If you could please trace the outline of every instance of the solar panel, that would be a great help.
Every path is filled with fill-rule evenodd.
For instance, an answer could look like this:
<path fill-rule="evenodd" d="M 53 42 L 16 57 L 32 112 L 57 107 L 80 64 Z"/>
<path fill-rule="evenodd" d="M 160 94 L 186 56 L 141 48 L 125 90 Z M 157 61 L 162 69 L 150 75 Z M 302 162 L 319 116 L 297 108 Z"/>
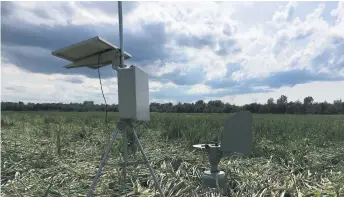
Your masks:
<path fill-rule="evenodd" d="M 100 67 L 105 66 L 112 63 L 119 64 L 120 49 L 116 46 L 101 38 L 99 36 L 86 40 L 80 42 L 57 50 L 52 52 L 52 55 L 72 62 L 71 64 L 64 66 L 67 68 L 88 67 L 94 69 Z M 124 60 L 131 58 L 130 54 L 124 51 Z"/>

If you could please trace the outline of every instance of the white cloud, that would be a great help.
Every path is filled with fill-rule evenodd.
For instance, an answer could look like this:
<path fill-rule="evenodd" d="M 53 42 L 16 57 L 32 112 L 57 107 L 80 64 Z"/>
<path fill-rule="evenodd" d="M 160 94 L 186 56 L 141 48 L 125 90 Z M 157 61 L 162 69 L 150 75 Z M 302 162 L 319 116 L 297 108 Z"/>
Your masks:
<path fill-rule="evenodd" d="M 163 84 L 157 81 L 149 81 L 149 87 L 151 92 L 156 92 L 160 90 L 163 86 Z"/>
<path fill-rule="evenodd" d="M 1 92 L 3 101 L 43 102 L 62 102 L 66 103 L 73 102 L 81 102 L 85 100 L 92 100 L 96 103 L 104 103 L 100 87 L 99 79 L 90 78 L 80 75 L 45 74 L 31 73 L 23 70 L 12 64 L 2 63 L 1 73 L 2 77 Z M 117 93 L 118 89 L 117 78 L 109 78 L 105 79 L 102 79 L 103 89 L 107 102 L 108 103 L 118 103 L 118 95 Z M 178 86 L 170 82 L 166 83 L 162 83 L 158 81 L 150 80 L 149 83 L 150 92 L 156 92 L 163 88 L 176 87 Z M 70 79 L 79 80 L 78 83 L 72 83 Z M 153 97 L 150 101 L 156 101 Z M 172 100 L 164 99 L 169 102 Z"/>
<path fill-rule="evenodd" d="M 233 75 L 234 79 L 257 78 L 266 77 L 272 73 L 286 70 L 307 68 L 312 69 L 312 59 L 317 55 L 321 54 L 326 48 L 331 47 L 331 37 L 336 36 L 344 37 L 343 29 L 339 27 L 338 18 L 336 25 L 330 26 L 328 22 L 323 19 L 321 15 L 325 8 L 325 4 L 319 4 L 315 10 L 307 15 L 303 21 L 299 17 L 291 18 L 291 9 L 297 9 L 297 4 L 291 3 L 276 12 L 273 18 L 263 26 L 259 25 L 250 29 L 251 33 L 245 33 L 246 38 L 240 38 L 245 41 L 241 41 L 245 60 L 242 66 L 242 70 Z M 332 14 L 339 17 L 342 3 L 339 3 L 337 8 Z M 266 29 L 272 27 L 268 24 L 273 24 L 277 28 L 275 32 Z"/>
<path fill-rule="evenodd" d="M 209 33 L 213 35 L 217 34 L 223 30 L 218 27 L 231 21 L 230 18 L 231 13 L 233 13 L 233 8 L 230 6 L 224 6 L 215 2 L 201 2 L 203 3 L 195 2 L 145 2 L 139 4 L 137 8 L 126 18 L 127 22 L 131 25 L 150 22 L 161 22 L 166 24 L 166 28 L 167 32 L 182 32 L 187 34 L 198 35 L 206 35 Z M 146 10 L 154 10 L 154 12 L 149 12 Z"/>
<path fill-rule="evenodd" d="M 31 73 L 20 69 L 14 65 L 2 63 L 2 77 L 1 92 L 3 101 L 12 101 L 35 102 L 62 102 L 66 103 L 73 102 L 81 102 L 84 100 L 93 100 L 97 103 L 103 103 L 99 81 L 98 79 L 91 79 L 84 76 L 76 75 L 69 75 L 67 76 L 59 74 L 48 75 L 46 74 Z M 108 83 L 112 83 L 113 85 L 103 86 L 104 93 L 109 103 L 117 102 L 117 84 L 115 79 L 110 79 L 104 80 L 103 78 L 103 82 Z M 83 80 L 81 83 L 73 83 L 66 81 L 71 78 Z"/>
<path fill-rule="evenodd" d="M 254 78 L 259 79 L 269 76 L 275 72 L 306 68 L 331 75 L 344 75 L 344 67 L 340 70 L 333 70 L 330 66 L 331 61 L 337 58 L 339 63 L 344 61 L 344 56 L 337 57 L 339 53 L 333 53 L 328 60 L 330 63 L 319 67 L 314 66 L 312 60 L 318 55 L 329 49 L 336 50 L 331 40 L 336 36 L 344 39 L 344 2 L 339 2 L 337 8 L 331 11 L 331 15 L 336 17 L 335 23 L 330 23 L 322 17 L 326 4 L 319 4 L 316 9 L 302 17 L 295 15 L 299 3 L 291 2 L 277 9 L 271 4 L 252 3 L 216 2 L 140 2 L 136 8 L 124 18 L 125 27 L 134 32 L 140 32 L 143 24 L 158 22 L 163 23 L 167 35 L 171 37 L 165 46 L 172 49 L 172 54 L 181 55 L 186 62 L 180 62 L 173 59 L 166 61 L 158 60 L 144 69 L 156 77 L 180 70 L 181 74 L 197 70 L 204 72 L 206 81 L 221 79 L 228 77 L 235 81 L 243 81 Z M 97 103 L 103 102 L 100 91 L 98 79 L 90 79 L 86 77 L 77 75 L 49 75 L 29 73 L 19 69 L 12 65 L 7 64 L 2 67 L 2 88 L 3 100 L 7 100 L 70 102 L 80 102 L 80 99 L 93 100 Z M 98 24 L 117 24 L 117 14 L 111 15 L 94 7 L 86 7 L 77 2 L 14 2 L 15 9 L 11 10 L 11 19 L 22 21 L 38 26 L 43 25 L 51 26 L 62 25 L 87 25 L 92 24 L 96 29 Z M 286 94 L 290 100 L 302 99 L 306 96 L 313 96 L 315 100 L 333 100 L 340 96 L 339 92 L 342 82 L 315 82 L 311 83 L 276 89 L 271 93 L 262 93 L 242 95 L 220 98 L 238 104 L 248 103 L 254 100 L 265 102 L 270 97 L 278 97 L 282 94 Z M 215 45 L 208 45 L 198 48 L 177 45 L 176 38 L 181 35 L 203 38 L 214 41 Z M 117 102 L 117 80 L 113 79 L 103 80 L 104 90 L 110 103 Z M 192 85 L 185 95 L 215 94 L 220 92 L 224 89 L 214 89 L 201 83 Z M 228 39 L 232 39 L 241 52 L 222 56 L 216 53 L 222 43 Z M 179 87 L 172 83 L 164 83 L 156 79 L 150 82 L 150 92 L 158 92 L 164 88 Z M 36 47 L 30 55 L 39 58 L 50 55 L 50 51 Z M 229 76 L 226 75 L 229 63 L 236 63 L 241 66 Z M 321 89 L 315 87 L 321 87 L 334 93 L 325 94 L 315 91 Z M 67 81 L 73 79 L 80 79 L 83 83 L 71 83 Z M 259 12 L 264 6 L 270 13 Z M 256 87 L 256 89 L 266 90 L 270 87 Z M 30 52 L 25 45 L 21 49 Z M 246 24 L 248 16 L 252 21 Z M 167 98 L 159 101 L 172 101 Z M 256 17 L 260 19 L 254 23 Z M 158 101 L 153 97 L 151 101 Z M 14 89 L 21 90 L 15 93 Z M 257 16 L 258 13 L 265 16 Z"/>
<path fill-rule="evenodd" d="M 294 10 L 297 5 L 297 3 L 293 1 L 294 2 L 289 2 L 285 7 L 276 11 L 272 19 L 274 21 L 279 22 L 277 23 L 282 23 L 286 22 L 290 20 L 293 14 Z"/>
<path fill-rule="evenodd" d="M 333 16 L 337 16 L 337 18 L 336 22 L 338 23 L 343 22 L 344 18 L 344 2 L 340 1 L 339 3 L 338 1 L 338 7 L 335 9 L 331 11 L 331 15 Z"/>
<path fill-rule="evenodd" d="M 106 14 L 99 9 L 90 7 L 86 8 L 78 2 L 41 2 L 43 1 L 35 2 L 14 2 L 10 2 L 14 4 L 14 8 L 11 9 L 11 14 L 10 18 L 35 25 L 44 25 L 52 27 L 58 25 L 66 26 L 71 24 L 75 25 L 98 24 L 118 24 L 118 19 L 116 15 L 110 16 Z M 117 10 L 117 7 L 113 8 Z"/>
<path fill-rule="evenodd" d="M 210 86 L 202 84 L 196 84 L 198 85 L 193 85 L 187 92 L 187 94 L 193 95 L 202 94 L 215 94 L 225 90 L 226 89 L 212 89 Z"/>
<path fill-rule="evenodd" d="M 229 30 L 232 34 L 230 37 L 236 40 L 243 53 L 236 55 L 229 54 L 227 57 L 221 57 L 214 53 L 214 48 L 205 47 L 201 49 L 180 47 L 174 45 L 170 43 L 167 45 L 172 47 L 177 51 L 181 51 L 187 58 L 189 62 L 182 67 L 199 66 L 204 67 L 204 72 L 206 72 L 207 80 L 211 80 L 219 77 L 224 77 L 223 73 L 226 73 L 226 65 L 231 62 L 244 58 L 246 63 L 242 65 L 242 70 L 236 74 L 245 78 L 251 78 L 264 77 L 273 72 L 277 72 L 290 68 L 295 59 L 301 58 L 299 64 L 293 66 L 293 68 L 300 67 L 305 67 L 311 57 L 315 55 L 315 51 L 320 51 L 327 46 L 325 42 L 329 36 L 329 31 L 335 32 L 344 31 L 339 28 L 329 29 L 328 24 L 320 18 L 322 12 L 324 8 L 322 4 L 302 21 L 298 18 L 292 19 L 294 9 L 297 9 L 297 3 L 291 2 L 275 12 L 271 19 L 277 27 L 277 31 L 271 31 L 270 27 L 263 23 L 254 24 L 250 29 L 243 28 L 243 23 L 238 19 L 234 21 L 232 16 L 239 12 L 245 12 L 245 9 L 252 9 L 252 6 L 248 6 L 240 3 L 229 2 L 225 3 L 205 2 L 171 3 L 173 2 L 146 2 L 144 3 L 139 3 L 136 9 L 124 18 L 127 27 L 133 31 L 139 31 L 140 27 L 142 23 L 156 22 L 164 22 L 167 33 L 180 33 L 192 36 L 205 36 L 218 42 L 229 37 L 223 30 Z M 54 4 L 48 3 L 40 4 L 18 3 L 18 8 L 15 15 L 23 20 L 39 23 L 48 24 L 52 24 L 57 23 L 66 25 L 68 20 L 73 24 L 94 24 L 107 23 L 115 24 L 116 18 L 107 19 L 109 16 L 97 10 L 88 7 L 87 9 L 80 4 L 72 2 L 58 3 Z M 51 13 L 55 10 L 61 10 L 63 5 L 73 10 L 72 15 L 57 14 L 64 20 L 54 17 L 40 17 L 36 15 L 40 19 L 34 18 L 26 17 L 25 12 L 34 16 L 34 9 L 47 10 L 52 10 Z M 312 39 L 305 43 L 299 43 L 294 40 L 297 36 L 306 35 L 313 31 Z M 340 21 L 342 4 L 339 3 L 339 7 L 331 13 L 332 15 L 337 16 Z M 173 63 L 170 63 L 165 66 L 169 67 L 166 72 L 172 72 Z M 308 45 L 313 50 L 307 49 L 301 50 L 303 45 Z M 274 55 L 274 50 L 280 50 L 280 53 Z M 286 21 L 290 21 L 287 25 L 283 25 Z M 40 22 L 40 20 L 48 20 L 45 22 Z M 154 12 L 146 12 L 154 9 Z M 243 10 L 237 10 L 238 7 Z M 48 21 L 54 19 L 54 22 Z M 259 3 L 255 5 L 259 7 Z M 281 42 L 281 46 L 277 45 Z"/>

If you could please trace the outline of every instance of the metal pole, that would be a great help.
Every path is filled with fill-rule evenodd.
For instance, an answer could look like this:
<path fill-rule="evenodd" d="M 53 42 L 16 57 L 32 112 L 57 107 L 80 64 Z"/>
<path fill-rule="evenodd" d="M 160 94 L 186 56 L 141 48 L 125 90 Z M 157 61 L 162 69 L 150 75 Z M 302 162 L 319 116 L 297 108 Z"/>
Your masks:
<path fill-rule="evenodd" d="M 142 154 L 144 158 L 146 164 L 149 169 L 150 172 L 152 177 L 153 177 L 154 182 L 156 187 L 159 191 L 160 195 L 160 197 L 165 197 L 164 193 L 156 177 L 152 167 L 151 166 L 145 153 L 144 152 L 143 148 L 138 138 L 135 130 L 133 126 L 130 123 L 130 126 L 132 129 L 135 139 Z"/>
<path fill-rule="evenodd" d="M 118 1 L 118 9 L 119 27 L 120 46 L 120 66 L 118 67 L 123 68 L 124 66 L 124 59 L 123 55 L 124 51 L 123 44 L 123 27 L 122 8 L 122 2 L 120 1 Z M 123 172 L 123 177 L 125 183 L 127 171 L 128 153 L 128 132 L 126 127 L 122 132 L 123 132 L 123 157 L 124 161 Z"/>
<path fill-rule="evenodd" d="M 120 44 L 120 68 L 123 68 L 124 66 L 124 59 L 123 55 L 124 51 L 123 44 L 123 26 L 122 9 L 122 2 L 120 1 L 118 1 L 118 10 L 119 24 L 119 28 Z"/>

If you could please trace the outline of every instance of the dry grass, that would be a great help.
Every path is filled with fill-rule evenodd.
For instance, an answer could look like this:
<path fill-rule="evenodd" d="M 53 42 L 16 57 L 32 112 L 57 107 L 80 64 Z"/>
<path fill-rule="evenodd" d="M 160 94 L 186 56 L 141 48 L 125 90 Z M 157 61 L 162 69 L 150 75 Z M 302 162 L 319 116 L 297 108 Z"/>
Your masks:
<path fill-rule="evenodd" d="M 344 196 L 344 116 L 325 116 L 307 115 L 303 116 L 289 115 L 254 115 L 254 149 L 252 155 L 244 158 L 226 158 L 221 161 L 220 167 L 227 172 L 233 196 L 327 196 Z M 109 117 L 114 120 L 108 128 L 104 126 L 104 113 L 16 113 L 12 112 L 1 115 L 1 133 L 2 137 L 1 156 L 1 193 L 13 196 L 85 196 L 99 164 L 105 146 L 109 139 L 118 117 L 116 113 L 110 113 Z M 208 142 L 217 139 L 217 135 L 222 131 L 224 118 L 230 116 L 225 114 L 154 114 L 151 121 L 140 126 L 138 132 L 145 150 L 167 196 L 216 196 L 216 191 L 200 188 L 201 183 L 200 176 L 202 172 L 209 165 L 205 154 L 191 148 L 191 144 Z M 144 165 L 129 166 L 128 179 L 123 181 L 121 175 L 121 169 L 118 164 L 121 159 L 121 139 L 119 134 L 119 138 L 115 143 L 101 179 L 96 188 L 96 196 L 153 196 L 159 193 L 155 191 L 153 182 L 148 170 Z M 136 160 L 142 160 L 138 152 Z M 61 144 L 57 147 L 59 135 Z M 60 157 L 57 150 L 61 150 Z"/>

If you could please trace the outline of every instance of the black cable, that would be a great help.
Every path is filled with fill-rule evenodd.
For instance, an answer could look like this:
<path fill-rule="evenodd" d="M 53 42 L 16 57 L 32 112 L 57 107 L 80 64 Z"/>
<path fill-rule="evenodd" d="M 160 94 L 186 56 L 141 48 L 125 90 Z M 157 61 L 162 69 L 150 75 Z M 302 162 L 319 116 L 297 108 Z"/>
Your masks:
<path fill-rule="evenodd" d="M 107 126 L 107 104 L 105 96 L 103 91 L 102 84 L 101 80 L 99 66 L 100 68 L 100 55 L 98 55 L 98 75 L 101 87 L 101 90 L 105 104 L 105 123 Z"/>

